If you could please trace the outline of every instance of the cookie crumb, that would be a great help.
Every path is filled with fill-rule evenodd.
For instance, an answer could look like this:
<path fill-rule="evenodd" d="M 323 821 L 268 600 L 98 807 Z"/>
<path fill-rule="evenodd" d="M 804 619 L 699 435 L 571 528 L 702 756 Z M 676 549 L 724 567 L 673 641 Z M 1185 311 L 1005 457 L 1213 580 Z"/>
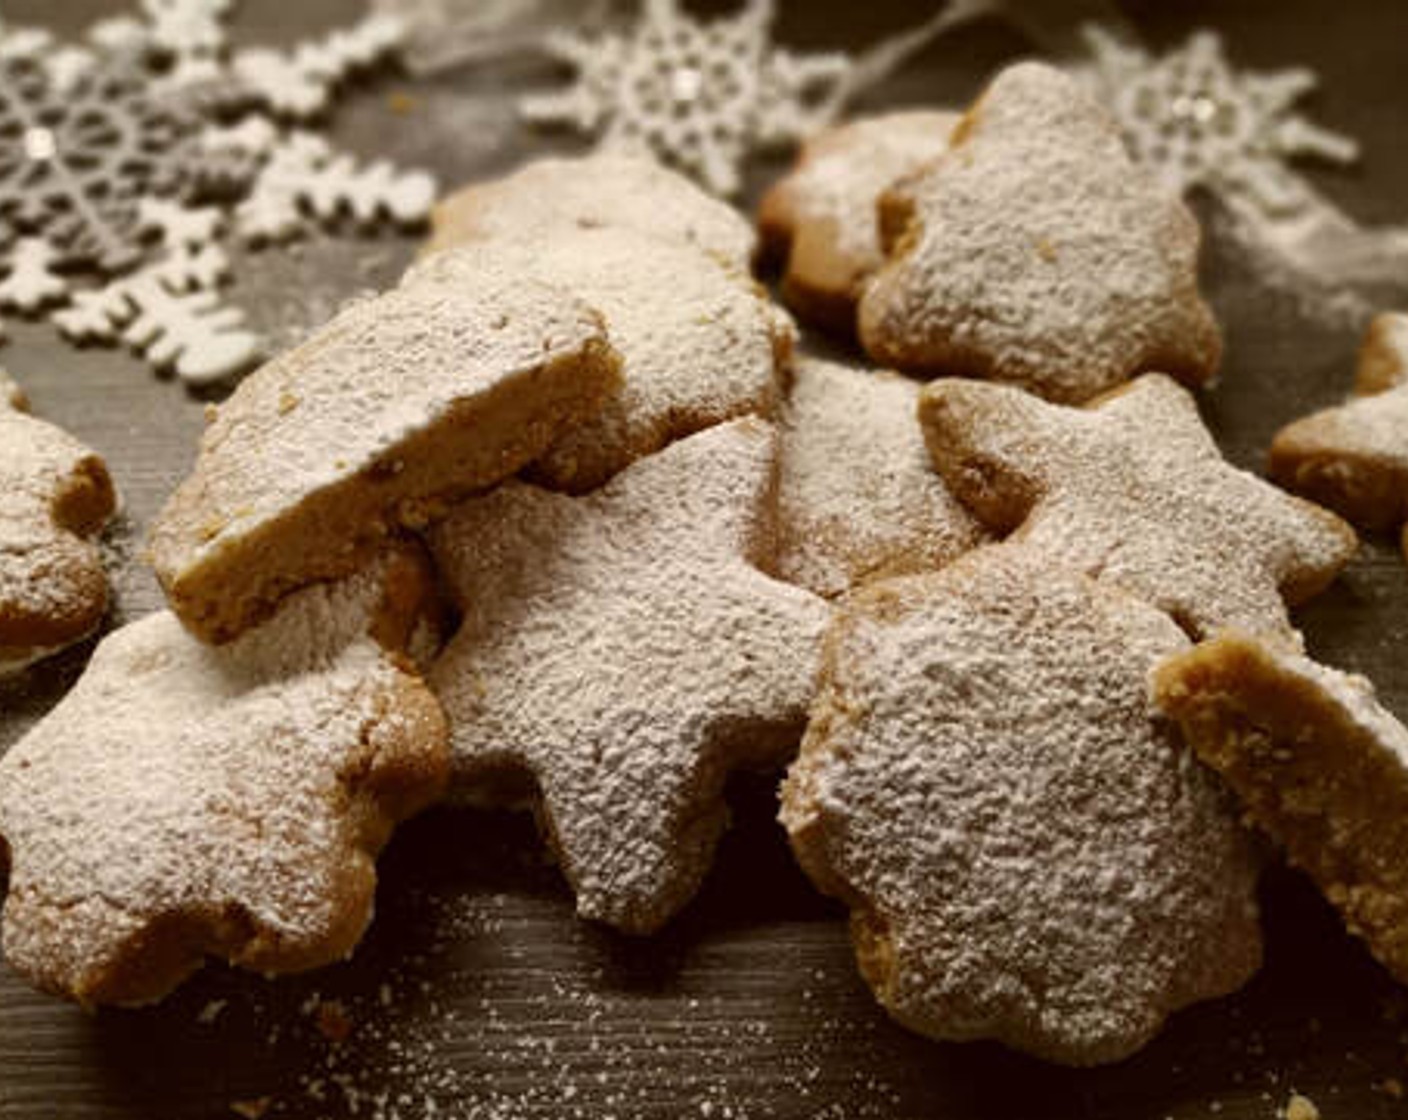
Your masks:
<path fill-rule="evenodd" d="M 1282 1114 L 1283 1120 L 1321 1120 L 1321 1114 L 1317 1106 L 1310 1099 L 1299 1093 L 1293 1092 Z"/>
<path fill-rule="evenodd" d="M 272 1097 L 265 1096 L 259 1098 L 230 1102 L 229 1111 L 247 1120 L 260 1120 L 266 1114 L 272 1103 Z"/>
<path fill-rule="evenodd" d="M 203 1025 L 213 1025 L 226 1008 L 228 1001 L 224 1000 L 212 1000 L 206 1004 L 197 1017 L 197 1022 Z"/>

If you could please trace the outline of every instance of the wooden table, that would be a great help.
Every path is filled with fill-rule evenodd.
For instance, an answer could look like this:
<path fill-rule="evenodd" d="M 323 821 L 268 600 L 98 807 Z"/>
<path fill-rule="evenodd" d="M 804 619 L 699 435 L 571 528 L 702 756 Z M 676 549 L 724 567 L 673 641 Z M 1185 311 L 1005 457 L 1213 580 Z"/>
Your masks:
<path fill-rule="evenodd" d="M 1112 1068 L 1072 1073 L 986 1045 L 936 1046 L 889 1024 L 855 974 L 840 910 L 814 894 L 793 864 L 775 817 L 772 781 L 735 783 L 736 825 L 699 900 L 661 937 L 636 941 L 579 923 L 528 822 L 509 816 L 437 811 L 407 827 L 384 856 L 378 923 L 352 962 L 320 974 L 272 983 L 213 967 L 156 1010 L 85 1015 L 0 973 L 0 1117 L 4 1120 L 161 1120 L 259 1114 L 284 1117 L 942 1117 L 960 1120 L 1272 1118 L 1295 1086 L 1316 1100 L 1327 1120 L 1369 1120 L 1408 1115 L 1393 1089 L 1408 1078 L 1408 1003 L 1300 878 L 1278 870 L 1266 882 L 1267 968 L 1242 994 L 1182 1013 L 1144 1054 Z M 1171 43 L 1200 21 L 1222 26 L 1239 61 L 1268 68 L 1309 61 L 1326 76 L 1316 116 L 1363 139 L 1369 159 L 1362 169 L 1320 181 L 1364 220 L 1408 218 L 1408 151 L 1402 147 L 1401 55 L 1408 40 L 1408 13 L 1368 1 L 1338 5 L 1239 2 L 1132 7 L 1154 43 Z M 13 323 L 3 361 L 30 391 L 36 412 L 66 426 L 105 453 L 127 501 L 124 522 L 112 536 L 118 623 L 156 609 L 160 597 L 135 555 L 146 523 L 190 461 L 203 402 L 118 352 L 70 350 L 41 325 Z M 1208 286 L 1229 333 L 1225 377 L 1206 398 L 1206 413 L 1232 459 L 1254 468 L 1281 422 L 1343 393 L 1360 324 L 1322 324 L 1261 283 L 1226 245 L 1211 248 Z M 419 82 L 388 76 L 356 93 L 336 118 L 336 135 L 351 148 L 437 168 L 446 182 L 500 172 L 526 155 L 567 143 L 526 134 L 513 119 L 513 92 L 553 78 L 541 64 L 513 61 Z M 1340 583 L 1301 616 L 1314 652 L 1330 662 L 1372 674 L 1389 706 L 1408 717 L 1408 572 L 1393 549 L 1373 543 Z M 354 291 L 391 282 L 410 253 L 410 242 L 351 238 L 252 256 L 232 292 L 264 328 L 290 335 L 318 321 Z M 991 24 L 952 35 L 870 100 L 875 103 L 966 100 L 992 68 L 1024 47 L 1010 31 Z M 914 18 L 898 0 L 868 4 L 788 4 L 781 35 L 796 44 L 866 43 Z M 358 6 L 336 0 L 246 0 L 237 14 L 241 38 L 283 42 L 354 17 Z M 0 691 L 0 750 L 12 743 L 77 678 L 89 650 L 78 649 Z M 91 0 L 9 0 L 5 19 L 72 33 L 115 6 Z M 413 98 L 409 116 L 392 115 L 391 91 Z"/>

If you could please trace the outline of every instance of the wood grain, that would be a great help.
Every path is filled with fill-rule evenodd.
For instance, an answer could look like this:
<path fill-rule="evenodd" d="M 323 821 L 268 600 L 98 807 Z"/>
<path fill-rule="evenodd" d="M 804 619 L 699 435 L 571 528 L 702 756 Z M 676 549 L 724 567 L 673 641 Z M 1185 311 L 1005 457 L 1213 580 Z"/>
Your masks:
<path fill-rule="evenodd" d="M 772 778 L 739 780 L 731 791 L 736 821 L 701 898 L 661 937 L 633 941 L 579 923 L 528 822 L 516 817 L 439 810 L 406 828 L 385 855 L 377 925 L 352 962 L 324 973 L 275 983 L 212 968 L 159 1009 L 86 1015 L 0 974 L 0 1120 L 187 1120 L 231 1116 L 232 1103 L 268 1100 L 269 1117 L 940 1117 L 956 1120 L 1133 1120 L 1204 1117 L 1270 1120 L 1295 1086 L 1316 1100 L 1328 1120 L 1376 1120 L 1408 1114 L 1385 1087 L 1408 1079 L 1405 1000 L 1299 877 L 1278 870 L 1266 882 L 1268 962 L 1261 976 L 1235 997 L 1180 1014 L 1150 1049 L 1116 1068 L 1061 1071 L 987 1045 L 935 1046 L 888 1023 L 854 973 L 842 912 L 814 894 L 795 867 L 776 823 Z M 161 598 L 138 557 L 142 530 L 191 459 L 203 403 L 119 353 L 69 350 L 40 325 L 11 324 L 4 362 L 29 389 L 37 412 L 65 425 L 105 453 L 126 497 L 125 522 L 112 534 L 118 623 L 157 608 Z M 1236 251 L 1213 245 L 1207 264 L 1209 288 L 1229 332 L 1228 366 L 1205 411 L 1232 459 L 1255 468 L 1277 425 L 1344 392 L 1359 323 L 1325 324 L 1258 282 Z M 1321 115 L 1363 137 L 1393 137 L 1404 110 L 1396 54 L 1377 44 L 1407 41 L 1404 14 L 1371 4 L 1336 13 L 1337 35 L 1324 36 L 1307 0 L 1268 9 L 1258 3 L 1131 6 L 1159 40 L 1176 39 L 1194 16 L 1226 23 L 1236 50 L 1263 66 L 1307 59 L 1335 76 Z M 338 136 L 354 148 L 436 166 L 448 181 L 499 171 L 539 144 L 513 122 L 511 90 L 545 74 L 518 62 L 412 86 L 393 77 L 359 94 L 338 121 Z M 1392 548 L 1372 543 L 1339 584 L 1300 615 L 1320 657 L 1373 675 L 1390 707 L 1408 716 L 1408 572 Z M 232 296 L 277 334 L 321 317 L 358 289 L 390 282 L 411 250 L 407 242 L 348 239 L 251 258 Z M 1022 44 L 1007 30 L 988 26 L 957 34 L 873 99 L 875 103 L 963 99 Z M 783 33 L 798 43 L 863 43 L 907 21 L 905 4 L 788 5 Z M 88 651 L 79 649 L 0 691 L 0 750 L 12 743 L 75 680 Z M 351 18 L 356 6 L 334 0 L 298 4 L 249 0 L 239 8 L 239 32 L 250 40 L 285 39 Z M 1367 173 L 1329 182 L 1344 200 L 1384 219 L 1389 200 L 1408 197 L 1408 153 L 1388 149 Z M 71 32 L 115 7 L 95 0 L 7 3 L 6 18 Z M 351 1035 L 334 1044 L 319 1027 L 319 1009 L 334 1001 L 350 1016 Z M 408 88 L 417 106 L 409 117 L 392 116 L 384 95 Z M 1342 43 L 1370 44 L 1351 58 Z"/>

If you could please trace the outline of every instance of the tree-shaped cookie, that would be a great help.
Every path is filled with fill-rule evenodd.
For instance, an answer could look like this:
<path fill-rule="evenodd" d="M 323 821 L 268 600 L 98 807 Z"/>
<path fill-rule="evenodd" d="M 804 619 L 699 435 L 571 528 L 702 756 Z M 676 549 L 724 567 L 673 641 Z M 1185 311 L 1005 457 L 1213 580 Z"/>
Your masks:
<path fill-rule="evenodd" d="M 892 256 L 868 287 L 860 305 L 860 334 L 866 349 L 878 363 L 930 374 L 969 375 L 1016 383 L 1053 400 L 1079 403 L 1141 372 L 1158 369 L 1193 385 L 1212 377 L 1220 357 L 1220 334 L 1197 286 L 1198 225 L 1186 206 L 1127 155 L 1117 121 L 1075 79 L 1042 63 L 1023 63 L 1000 74 L 954 132 L 951 150 L 882 198 L 882 227 Z"/>
<path fill-rule="evenodd" d="M 1167 616 L 1145 603 L 1005 544 L 972 551 L 941 572 L 870 584 L 843 601 L 828 639 L 819 694 L 800 756 L 784 785 L 783 814 L 795 852 L 817 886 L 851 906 L 853 941 L 862 972 L 886 1010 L 910 1028 L 943 1040 L 993 1038 L 1053 1061 L 1082 1065 L 1119 1059 L 1148 1042 L 1170 1011 L 1238 988 L 1260 964 L 1255 850 L 1213 777 L 1197 766 L 1148 702 L 1147 675 L 1159 658 L 1186 647 L 1187 639 Z"/>
<path fill-rule="evenodd" d="M 96 629 L 107 610 L 108 586 L 97 543 L 93 540 L 116 510 L 116 494 L 105 464 L 97 454 L 57 427 L 28 415 L 24 396 L 9 378 L 0 373 L 0 675 L 18 669 L 47 654 L 78 641 Z"/>
<path fill-rule="evenodd" d="M 611 344 L 621 359 L 621 383 L 596 414 L 565 432 L 531 468 L 533 478 L 555 489 L 582 492 L 597 487 L 634 460 L 705 427 L 746 414 L 772 415 L 781 391 L 781 374 L 790 356 L 796 328 L 748 274 L 689 244 L 618 227 L 567 228 L 541 239 L 505 235 L 476 243 L 514 272 L 568 290 L 602 315 Z M 482 269 L 482 255 L 437 254 L 414 269 L 415 277 L 440 276 L 452 285 L 462 268 Z M 472 289 L 474 277 L 465 276 L 466 287 Z"/>
<path fill-rule="evenodd" d="M 986 538 L 984 530 L 950 493 L 931 463 L 916 414 L 920 385 L 887 371 L 857 369 L 805 356 L 796 365 L 781 424 L 779 487 L 779 575 L 830 599 L 864 581 L 941 567 Z"/>
<path fill-rule="evenodd" d="M 1323 590 L 1353 554 L 1358 542 L 1352 529 L 1331 512 L 1293 496 L 1226 462 L 1201 420 L 1191 394 L 1163 375 L 1147 375 L 1083 409 L 1050 404 L 1014 387 L 951 379 L 926 386 L 919 406 L 932 457 L 954 493 L 996 533 L 1012 532 L 1027 550 L 1049 561 L 1119 586 L 1168 612 L 1196 637 L 1230 626 L 1288 635 L 1287 603 L 1298 604 Z"/>
<path fill-rule="evenodd" d="M 777 762 L 794 745 L 804 722 L 828 608 L 819 598 L 767 576 L 755 564 L 769 558 L 775 436 L 769 424 L 746 418 L 709 429 L 636 463 L 594 494 L 576 499 L 514 481 L 460 507 L 432 534 L 435 556 L 463 611 L 463 625 L 431 670 L 429 678 L 451 721 L 454 777 L 463 794 L 481 794 L 508 774 L 526 772 L 538 781 L 550 839 L 575 890 L 580 914 L 635 933 L 655 930 L 688 900 L 702 879 L 725 821 L 723 782 L 731 768 L 754 761 Z"/>
<path fill-rule="evenodd" d="M 1270 457 L 1270 474 L 1286 487 L 1333 508 L 1356 523 L 1373 530 L 1396 530 L 1408 520 L 1408 314 L 1388 313 L 1374 319 L 1361 350 L 1353 399 L 1341 406 L 1327 409 L 1296 421 L 1280 431 L 1273 442 Z M 1408 532 L 1404 532 L 1403 547 L 1408 553 Z"/>
<path fill-rule="evenodd" d="M 370 918 L 375 884 L 374 858 L 395 825 L 440 794 L 448 771 L 445 718 L 427 688 L 382 644 L 407 647 L 431 594 L 428 567 L 420 553 L 397 552 L 339 584 L 319 585 L 293 595 L 274 618 L 225 647 L 213 648 L 196 641 L 168 611 L 147 617 L 107 636 L 72 692 L 0 761 L 0 857 L 8 853 L 11 878 L 4 914 L 5 959 L 36 986 L 87 1003 L 141 1004 L 161 998 L 209 956 L 270 974 L 332 963 L 350 953 Z"/>

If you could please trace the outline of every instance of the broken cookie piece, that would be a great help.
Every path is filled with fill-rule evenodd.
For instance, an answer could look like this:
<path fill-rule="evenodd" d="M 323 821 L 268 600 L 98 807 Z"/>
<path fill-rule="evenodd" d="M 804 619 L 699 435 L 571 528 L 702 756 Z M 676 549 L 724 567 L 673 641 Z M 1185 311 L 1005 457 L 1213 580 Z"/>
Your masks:
<path fill-rule="evenodd" d="M 1244 807 L 1247 817 L 1283 846 L 1291 862 L 1307 872 L 1357 935 L 1400 982 L 1408 983 L 1408 730 L 1378 703 L 1369 681 L 1318 664 L 1284 646 L 1241 633 L 1228 633 L 1193 649 L 1179 652 L 1160 665 L 1153 677 L 1154 696 L 1162 709 L 1180 723 L 1190 744 L 1204 763 L 1217 771 Z"/>
<path fill-rule="evenodd" d="M 193 472 L 170 499 L 151 529 L 151 557 L 174 612 L 195 636 L 212 643 L 226 642 L 272 612 L 283 597 L 302 585 L 351 573 L 399 527 L 422 528 L 454 501 L 509 476 L 542 454 L 555 440 L 596 412 L 619 381 L 618 362 L 598 313 L 562 289 L 524 278 L 491 253 L 457 271 L 452 283 L 436 273 L 410 277 L 401 287 L 351 307 L 296 349 L 259 369 L 239 386 L 206 430 Z"/>

